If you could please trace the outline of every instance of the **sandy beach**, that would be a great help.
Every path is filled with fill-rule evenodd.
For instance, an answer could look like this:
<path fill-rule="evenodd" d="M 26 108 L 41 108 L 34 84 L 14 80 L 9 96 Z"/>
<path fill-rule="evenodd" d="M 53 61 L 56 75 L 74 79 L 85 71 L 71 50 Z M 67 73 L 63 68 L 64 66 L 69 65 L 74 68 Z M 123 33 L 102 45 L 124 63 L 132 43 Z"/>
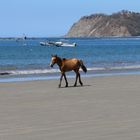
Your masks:
<path fill-rule="evenodd" d="M 69 83 L 70 87 L 66 88 L 58 88 L 58 80 L 34 81 L 26 82 L 4 83 L 0 83 L 0 140 L 136 140 L 140 139 L 140 75 L 130 75 L 128 76 L 120 76 L 102 77 L 86 78 L 82 78 L 84 85 L 83 87 L 72 87 L 75 79 L 69 79 Z"/>

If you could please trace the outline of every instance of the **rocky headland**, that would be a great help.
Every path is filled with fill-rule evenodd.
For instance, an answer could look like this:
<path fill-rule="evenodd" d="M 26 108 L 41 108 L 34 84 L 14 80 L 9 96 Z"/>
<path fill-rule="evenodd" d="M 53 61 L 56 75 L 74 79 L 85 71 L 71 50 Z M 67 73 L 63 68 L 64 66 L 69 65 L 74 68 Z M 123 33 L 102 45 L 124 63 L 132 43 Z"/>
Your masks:
<path fill-rule="evenodd" d="M 123 37 L 136 36 L 140 36 L 140 13 L 132 12 L 124 10 L 121 11 L 117 13 L 113 13 L 112 15 L 100 14 L 94 14 L 89 16 L 85 16 L 81 18 L 78 22 L 74 23 L 66 35 L 66 37 L 113 37 Z"/>

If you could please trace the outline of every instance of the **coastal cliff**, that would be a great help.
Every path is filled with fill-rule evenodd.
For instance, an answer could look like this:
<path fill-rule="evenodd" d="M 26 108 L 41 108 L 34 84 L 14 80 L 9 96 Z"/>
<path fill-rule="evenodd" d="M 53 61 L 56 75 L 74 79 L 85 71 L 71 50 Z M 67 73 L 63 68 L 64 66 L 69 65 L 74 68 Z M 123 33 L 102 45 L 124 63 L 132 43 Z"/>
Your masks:
<path fill-rule="evenodd" d="M 66 36 L 67 37 L 111 37 L 109 36 L 119 37 L 138 36 L 140 36 L 140 13 L 137 13 L 123 10 L 123 11 L 110 15 L 100 14 L 94 14 L 89 16 L 85 16 L 83 17 L 71 27 Z"/>

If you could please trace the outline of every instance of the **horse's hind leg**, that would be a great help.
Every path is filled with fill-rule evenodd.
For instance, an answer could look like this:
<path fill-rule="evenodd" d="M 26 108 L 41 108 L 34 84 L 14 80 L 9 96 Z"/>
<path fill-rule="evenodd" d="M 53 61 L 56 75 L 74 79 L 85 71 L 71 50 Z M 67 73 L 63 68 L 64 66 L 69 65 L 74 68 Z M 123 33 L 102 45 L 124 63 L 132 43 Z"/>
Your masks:
<path fill-rule="evenodd" d="M 79 78 L 79 82 L 81 86 L 83 86 L 83 82 L 82 84 L 80 73 L 78 73 Z"/>
<path fill-rule="evenodd" d="M 77 85 L 78 73 L 76 71 L 76 78 L 74 86 L 78 86 Z"/>
<path fill-rule="evenodd" d="M 66 84 L 65 88 L 66 87 L 68 87 L 68 84 L 67 79 L 65 74 L 64 72 L 64 77 Z"/>

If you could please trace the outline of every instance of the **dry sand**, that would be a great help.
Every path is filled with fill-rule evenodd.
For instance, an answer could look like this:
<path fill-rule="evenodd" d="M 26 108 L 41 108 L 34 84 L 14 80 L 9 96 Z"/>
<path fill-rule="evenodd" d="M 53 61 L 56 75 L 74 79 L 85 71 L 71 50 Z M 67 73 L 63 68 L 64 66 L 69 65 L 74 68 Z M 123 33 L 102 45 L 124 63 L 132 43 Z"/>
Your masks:
<path fill-rule="evenodd" d="M 38 81 L 27 82 L 9 83 L 0 83 L 0 140 L 139 140 L 140 138 L 140 75 L 133 75 L 129 76 L 120 76 L 104 77 L 88 78 L 82 79 L 85 85 L 81 87 L 57 88 L 58 84 L 58 80 Z M 72 85 L 74 80 L 75 79 L 71 79 L 69 84 Z"/>

